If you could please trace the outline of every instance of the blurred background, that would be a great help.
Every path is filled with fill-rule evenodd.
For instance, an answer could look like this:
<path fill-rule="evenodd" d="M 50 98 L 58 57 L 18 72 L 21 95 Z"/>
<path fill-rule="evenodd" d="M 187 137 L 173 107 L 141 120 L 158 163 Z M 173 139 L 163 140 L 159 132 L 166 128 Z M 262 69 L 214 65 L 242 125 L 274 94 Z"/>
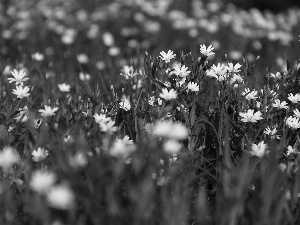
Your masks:
<path fill-rule="evenodd" d="M 83 1 L 73 0 L 2 0 L 0 4 L 0 70 L 7 74 L 11 68 L 24 66 L 33 71 L 45 74 L 49 82 L 73 82 L 87 78 L 92 80 L 99 74 L 111 82 L 116 82 L 121 67 L 128 64 L 137 67 L 142 63 L 145 51 L 156 56 L 162 51 L 173 50 L 179 57 L 181 50 L 185 53 L 192 51 L 199 54 L 199 44 L 214 45 L 216 56 L 212 59 L 212 63 L 230 61 L 242 63 L 242 57 L 253 63 L 259 55 L 254 74 L 262 83 L 265 71 L 285 71 L 288 59 L 292 65 L 299 56 L 300 12 L 300 1 L 294 0 L 275 1 L 269 0 L 250 0 L 246 1 L 238 0 L 192 0 L 188 1 L 176 0 L 87 0 Z"/>

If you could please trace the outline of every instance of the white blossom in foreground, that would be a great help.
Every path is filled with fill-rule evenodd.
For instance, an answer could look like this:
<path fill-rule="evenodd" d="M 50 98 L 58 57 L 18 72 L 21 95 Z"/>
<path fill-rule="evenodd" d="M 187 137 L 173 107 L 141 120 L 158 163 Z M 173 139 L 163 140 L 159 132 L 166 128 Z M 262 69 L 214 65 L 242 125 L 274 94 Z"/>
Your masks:
<path fill-rule="evenodd" d="M 258 111 L 254 113 L 254 110 L 252 109 L 248 109 L 248 111 L 244 113 L 239 113 L 239 114 L 242 118 L 241 120 L 246 123 L 246 122 L 250 122 L 254 123 L 258 121 L 259 120 L 263 119 L 262 117 L 262 113 L 259 111 Z"/>
<path fill-rule="evenodd" d="M 176 56 L 177 55 L 172 53 L 174 52 L 170 50 L 166 53 L 164 51 L 160 52 L 160 56 L 159 57 L 167 63 L 169 63 L 172 58 L 173 60 Z"/>
<path fill-rule="evenodd" d="M 199 85 L 198 84 L 193 82 L 189 82 L 187 88 L 189 91 L 194 92 L 198 92 L 199 90 Z"/>
<path fill-rule="evenodd" d="M 300 125 L 299 118 L 291 116 L 287 118 L 286 123 L 289 127 L 295 129 L 299 129 L 300 127 Z"/>
<path fill-rule="evenodd" d="M 47 192 L 54 184 L 56 180 L 56 177 L 54 173 L 46 171 L 39 170 L 34 172 L 33 173 L 30 181 L 30 185 L 31 189 L 41 194 L 43 194 Z"/>
<path fill-rule="evenodd" d="M 275 103 L 273 103 L 273 107 L 280 109 L 288 109 L 288 105 L 286 101 L 280 102 L 280 100 L 279 99 L 275 99 Z"/>
<path fill-rule="evenodd" d="M 202 44 L 204 45 L 200 45 L 200 53 L 207 57 L 210 56 L 216 55 L 214 54 L 216 53 L 212 52 L 214 50 L 214 47 L 211 45 L 207 47 L 205 46 L 207 45 Z"/>
<path fill-rule="evenodd" d="M 22 99 L 22 98 L 30 96 L 30 93 L 28 93 L 30 89 L 29 88 L 28 86 L 22 87 L 24 86 L 19 85 L 18 87 L 17 85 L 15 90 L 14 88 L 12 93 L 18 97 L 16 98 Z"/>
<path fill-rule="evenodd" d="M 181 140 L 186 139 L 188 135 L 188 131 L 186 127 L 181 123 L 179 122 L 175 122 L 168 120 L 164 120 L 160 121 L 157 121 L 153 128 L 152 133 L 153 131 L 153 135 L 161 137 L 165 137 L 176 140 Z"/>
<path fill-rule="evenodd" d="M 11 70 L 11 74 L 12 74 L 14 78 L 9 78 L 8 77 L 9 83 L 16 82 L 16 85 L 23 85 L 23 82 L 27 81 L 28 79 L 29 81 L 29 78 L 25 78 L 26 75 L 27 77 L 27 72 L 23 69 L 19 70 L 19 71 L 15 69 L 12 72 Z"/>
<path fill-rule="evenodd" d="M 168 141 L 164 142 L 163 147 L 163 149 L 166 153 L 171 154 L 176 154 L 181 150 L 182 146 L 178 141 L 174 140 L 166 140 Z"/>
<path fill-rule="evenodd" d="M 5 146 L 1 152 L 0 150 L 0 167 L 3 168 L 4 171 L 8 171 L 12 165 L 18 163 L 20 161 L 20 157 L 17 153 L 16 150 L 9 146 Z"/>
<path fill-rule="evenodd" d="M 293 110 L 293 112 L 295 117 L 300 118 L 300 111 L 297 109 Z"/>
<path fill-rule="evenodd" d="M 160 97 L 166 100 L 170 100 L 175 99 L 177 98 L 177 94 L 175 90 L 173 89 L 172 88 L 169 92 L 167 88 L 163 88 L 162 90 L 162 94 L 161 92 L 159 96 Z"/>
<path fill-rule="evenodd" d="M 288 93 L 288 98 L 292 103 L 297 104 L 300 100 L 300 94 L 295 94 L 294 96 L 291 92 L 289 95 Z"/>
<path fill-rule="evenodd" d="M 58 110 L 58 107 L 51 108 L 51 106 L 46 106 L 45 104 L 44 108 L 45 106 L 45 109 L 41 109 L 37 111 L 40 112 L 42 117 L 47 117 L 54 116 L 56 111 Z"/>
<path fill-rule="evenodd" d="M 40 147 L 39 147 L 35 150 L 33 150 L 32 155 L 32 157 L 33 161 L 38 162 L 42 161 L 49 155 L 47 150 L 44 149 Z"/>
<path fill-rule="evenodd" d="M 261 142 L 257 144 L 257 145 L 253 143 L 251 146 L 251 151 L 249 153 L 254 156 L 256 156 L 260 158 L 264 156 L 266 154 L 267 146 L 264 142 L 265 141 L 261 141 Z"/>
<path fill-rule="evenodd" d="M 244 92 L 242 93 L 243 97 L 244 95 L 246 99 L 249 100 L 254 99 L 254 101 L 257 97 L 257 91 L 255 90 L 250 91 L 250 90 L 249 88 L 245 88 Z"/>
<path fill-rule="evenodd" d="M 51 207 L 63 210 L 67 210 L 72 208 L 74 206 L 75 202 L 75 198 L 73 193 L 71 189 L 66 185 L 61 184 L 53 187 L 47 192 L 47 196 L 46 197 L 48 202 Z"/>
<path fill-rule="evenodd" d="M 61 92 L 70 92 L 71 86 L 69 84 L 63 83 L 62 84 L 58 84 L 58 87 Z"/>
<path fill-rule="evenodd" d="M 232 64 L 234 63 L 228 63 L 228 66 L 225 67 L 225 71 L 226 70 L 229 72 L 233 73 L 237 73 L 241 71 L 240 69 L 242 66 L 242 65 L 238 63 L 235 65 Z"/>

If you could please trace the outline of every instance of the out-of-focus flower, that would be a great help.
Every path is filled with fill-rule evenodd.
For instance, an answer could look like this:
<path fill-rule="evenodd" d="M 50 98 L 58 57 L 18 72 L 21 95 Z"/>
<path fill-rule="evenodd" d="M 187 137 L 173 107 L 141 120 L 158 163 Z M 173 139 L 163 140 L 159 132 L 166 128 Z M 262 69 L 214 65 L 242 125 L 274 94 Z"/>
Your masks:
<path fill-rule="evenodd" d="M 99 123 L 100 130 L 103 132 L 105 132 L 111 134 L 116 131 L 117 131 L 118 127 L 114 126 L 115 124 L 115 122 L 111 120 L 107 122 L 103 122 Z"/>
<path fill-rule="evenodd" d="M 28 107 L 26 105 L 23 109 L 19 109 L 19 112 L 15 118 L 17 121 L 18 122 L 23 122 L 21 123 L 28 121 L 29 117 Z"/>
<path fill-rule="evenodd" d="M 226 69 L 227 71 L 232 73 L 236 73 L 242 71 L 239 69 L 243 66 L 238 63 L 235 65 L 232 64 L 234 63 L 228 63 L 228 66 L 225 67 L 225 71 Z"/>
<path fill-rule="evenodd" d="M 35 191 L 41 194 L 43 194 L 45 193 L 52 187 L 56 180 L 56 178 L 55 174 L 51 172 L 38 170 L 38 171 L 33 172 L 30 182 L 30 187 Z"/>
<path fill-rule="evenodd" d="M 177 122 L 173 122 L 169 120 L 164 120 L 160 121 L 157 121 L 152 130 L 153 135 L 161 137 L 166 137 L 175 140 L 181 140 L 187 138 L 188 135 L 188 131 L 186 127 L 181 123 Z"/>
<path fill-rule="evenodd" d="M 109 46 L 109 47 L 114 45 L 114 38 L 112 34 L 108 32 L 105 32 L 104 34 L 103 32 L 102 39 L 105 46 Z"/>
<path fill-rule="evenodd" d="M 70 144 L 75 142 L 75 140 L 71 135 L 67 135 L 64 139 L 64 143 Z"/>
<path fill-rule="evenodd" d="M 267 146 L 264 142 L 265 141 L 261 141 L 261 142 L 257 144 L 257 145 L 253 143 L 251 146 L 251 151 L 249 153 L 254 156 L 256 156 L 260 158 L 264 156 L 266 154 Z"/>
<path fill-rule="evenodd" d="M 173 89 L 172 88 L 169 92 L 167 88 L 163 88 L 162 91 L 159 96 L 164 99 L 166 100 L 170 100 L 175 99 L 177 98 L 177 94 L 175 90 Z"/>
<path fill-rule="evenodd" d="M 79 79 L 82 81 L 89 81 L 91 79 L 91 75 L 86 73 L 80 72 L 79 75 Z"/>
<path fill-rule="evenodd" d="M 20 157 L 17 153 L 15 149 L 9 146 L 5 146 L 1 152 L 0 150 L 0 167 L 7 173 L 11 166 L 19 162 L 20 161 Z"/>
<path fill-rule="evenodd" d="M 129 98 L 123 97 L 120 103 L 119 104 L 120 108 L 126 111 L 129 111 L 131 108 L 131 106 Z"/>
<path fill-rule="evenodd" d="M 129 139 L 129 136 L 126 135 L 123 139 L 116 139 L 116 140 L 109 152 L 110 155 L 117 157 L 122 157 L 126 162 L 126 159 L 130 154 L 136 150 L 135 145 L 134 145 L 132 140 Z"/>
<path fill-rule="evenodd" d="M 300 118 L 300 111 L 298 109 L 294 109 L 296 110 L 293 110 L 293 112 L 295 116 L 295 117 Z"/>
<path fill-rule="evenodd" d="M 252 91 L 251 92 L 249 88 L 246 88 L 242 94 L 247 100 L 256 99 L 257 97 L 257 91 L 254 90 Z"/>
<path fill-rule="evenodd" d="M 189 82 L 187 88 L 189 91 L 194 92 L 198 92 L 199 90 L 199 85 L 198 84 L 193 82 Z"/>
<path fill-rule="evenodd" d="M 171 154 L 176 154 L 181 150 L 182 146 L 178 141 L 174 140 L 168 140 L 166 141 L 165 141 L 163 145 L 163 149 L 166 153 Z"/>
<path fill-rule="evenodd" d="M 175 75 L 180 77 L 183 78 L 189 75 L 191 71 L 188 71 L 188 67 L 187 67 L 184 65 L 180 67 L 179 65 L 175 65 L 174 67 L 174 71 L 170 74 L 175 74 Z"/>
<path fill-rule="evenodd" d="M 32 157 L 33 161 L 38 162 L 42 161 L 49 155 L 47 150 L 44 149 L 40 147 L 39 147 L 35 150 L 33 150 L 32 155 Z"/>
<path fill-rule="evenodd" d="M 106 123 L 112 120 L 111 119 L 111 118 L 106 116 L 105 114 L 99 114 L 95 113 L 93 116 L 95 120 L 95 122 L 99 124 L 102 123 Z"/>
<path fill-rule="evenodd" d="M 246 123 L 246 122 L 250 122 L 254 123 L 258 121 L 259 120 L 263 119 L 262 117 L 262 113 L 259 111 L 258 111 L 254 113 L 254 110 L 250 109 L 248 109 L 248 111 L 244 113 L 239 113 L 239 114 L 242 118 L 241 120 Z"/>
<path fill-rule="evenodd" d="M 88 162 L 88 160 L 85 154 L 81 152 L 77 152 L 73 157 L 70 157 L 69 162 L 71 166 L 75 168 L 84 167 Z"/>
<path fill-rule="evenodd" d="M 131 66 L 125 65 L 121 71 L 120 75 L 126 78 L 126 79 L 130 79 L 136 76 L 137 74 L 139 74 L 134 72 L 134 68 Z"/>
<path fill-rule="evenodd" d="M 82 54 L 77 55 L 77 59 L 79 63 L 83 64 L 87 64 L 89 62 L 89 58 L 86 54 L 82 53 Z"/>
<path fill-rule="evenodd" d="M 288 93 L 288 98 L 292 103 L 297 104 L 300 100 L 300 94 L 295 94 L 294 96 L 291 92 L 289 95 Z"/>
<path fill-rule="evenodd" d="M 280 135 L 276 135 L 278 131 L 276 128 L 272 129 L 270 127 L 266 127 L 266 129 L 264 131 L 265 134 L 270 136 L 272 140 L 273 139 L 275 138 L 279 139 L 280 137 Z"/>
<path fill-rule="evenodd" d="M 207 46 L 203 44 L 204 45 L 200 45 L 200 50 L 201 54 L 202 54 L 207 57 L 215 54 L 215 53 L 211 51 L 215 49 L 214 48 L 211 44 L 209 47 L 205 47 Z"/>
<path fill-rule="evenodd" d="M 279 99 L 275 99 L 275 104 L 274 102 L 273 107 L 280 109 L 288 109 L 288 106 L 286 101 L 280 102 L 280 100 Z"/>
<path fill-rule="evenodd" d="M 31 55 L 32 59 L 36 60 L 37 61 L 43 61 L 44 59 L 44 55 L 41 53 L 37 52 Z"/>
<path fill-rule="evenodd" d="M 45 107 L 44 105 L 45 109 L 39 109 L 38 112 L 40 112 L 42 117 L 47 117 L 54 116 L 56 111 L 58 110 L 58 107 L 54 107 L 52 110 L 51 106 L 49 106 L 45 105 Z"/>
<path fill-rule="evenodd" d="M 15 87 L 17 88 L 12 90 L 14 91 L 12 93 L 18 97 L 16 98 L 22 99 L 22 98 L 30 96 L 30 93 L 28 93 L 30 89 L 29 88 L 28 86 L 22 87 L 24 86 L 19 85 Z"/>
<path fill-rule="evenodd" d="M 167 63 L 169 63 L 172 58 L 173 60 L 176 56 L 177 55 L 172 53 L 174 52 L 170 50 L 166 53 L 164 51 L 160 52 L 160 58 L 166 62 Z"/>
<path fill-rule="evenodd" d="M 29 81 L 29 78 L 25 78 L 26 75 L 27 77 L 27 72 L 23 69 L 19 70 L 19 71 L 15 69 L 10 73 L 12 74 L 14 78 L 8 78 L 9 83 L 16 82 L 16 85 L 23 85 L 23 82 L 27 81 L 28 79 Z"/>
<path fill-rule="evenodd" d="M 270 76 L 271 77 L 276 80 L 282 79 L 280 78 L 282 77 L 280 72 L 276 72 L 275 74 L 271 73 Z"/>
<path fill-rule="evenodd" d="M 233 74 L 232 79 L 231 77 L 230 83 L 232 84 L 237 82 L 238 83 L 244 83 L 244 82 L 243 78 L 239 75 L 237 74 Z"/>
<path fill-rule="evenodd" d="M 75 199 L 73 192 L 72 191 L 67 185 L 62 184 L 53 187 L 48 191 L 46 196 L 47 198 L 48 203 L 54 208 L 60 209 L 63 210 L 68 210 L 74 207 Z"/>
<path fill-rule="evenodd" d="M 61 92 L 70 92 L 71 86 L 69 84 L 63 83 L 62 84 L 58 84 L 58 87 Z"/>
<path fill-rule="evenodd" d="M 286 124 L 291 128 L 295 129 L 299 129 L 300 127 L 300 125 L 299 118 L 291 116 L 286 119 Z"/>

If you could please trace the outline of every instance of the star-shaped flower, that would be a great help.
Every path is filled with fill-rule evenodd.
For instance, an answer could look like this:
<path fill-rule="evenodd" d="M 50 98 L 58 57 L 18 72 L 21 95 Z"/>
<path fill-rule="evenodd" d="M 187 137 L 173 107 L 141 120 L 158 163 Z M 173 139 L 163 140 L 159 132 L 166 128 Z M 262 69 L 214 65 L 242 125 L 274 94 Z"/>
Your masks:
<path fill-rule="evenodd" d="M 241 120 L 246 123 L 246 122 L 250 122 L 254 123 L 258 121 L 259 120 L 263 119 L 262 117 L 262 113 L 259 111 L 258 111 L 254 113 L 254 110 L 252 109 L 248 109 L 248 111 L 244 113 L 239 113 L 239 114 L 242 118 Z"/>
<path fill-rule="evenodd" d="M 12 72 L 11 70 L 11 74 L 12 74 L 14 78 L 8 78 L 9 83 L 16 82 L 16 85 L 23 85 L 23 81 L 24 82 L 30 78 L 25 78 L 26 75 L 27 77 L 27 72 L 23 69 L 19 70 L 19 71 L 15 69 Z"/>
<path fill-rule="evenodd" d="M 41 109 L 37 111 L 41 113 L 41 116 L 46 117 L 54 116 L 56 111 L 58 110 L 58 107 L 54 107 L 52 110 L 51 106 L 46 106 L 45 104 L 45 109 Z"/>
<path fill-rule="evenodd" d="M 172 53 L 174 52 L 170 50 L 166 53 L 164 51 L 160 52 L 160 56 L 159 57 L 167 63 L 169 63 L 171 59 L 175 58 L 176 56 L 177 55 Z"/>

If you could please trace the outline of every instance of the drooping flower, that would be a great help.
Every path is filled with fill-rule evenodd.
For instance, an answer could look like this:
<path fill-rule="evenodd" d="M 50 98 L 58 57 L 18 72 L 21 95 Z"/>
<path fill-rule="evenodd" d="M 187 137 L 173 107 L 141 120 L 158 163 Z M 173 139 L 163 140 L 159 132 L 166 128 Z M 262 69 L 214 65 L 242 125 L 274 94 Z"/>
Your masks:
<path fill-rule="evenodd" d="M 159 57 L 167 63 L 168 63 L 172 60 L 170 59 L 174 59 L 176 56 L 177 55 L 172 53 L 174 52 L 170 50 L 166 53 L 164 51 L 160 52 L 160 56 Z"/>
<path fill-rule="evenodd" d="M 40 147 L 39 147 L 35 150 L 33 150 L 32 155 L 32 157 L 33 161 L 38 162 L 42 161 L 49 155 L 47 150 L 44 149 Z"/>
<path fill-rule="evenodd" d="M 175 99 L 177 98 L 177 94 L 175 90 L 173 89 L 172 88 L 169 92 L 167 88 L 163 88 L 162 90 L 162 94 L 161 92 L 159 96 L 160 97 L 166 100 L 170 100 Z"/>
<path fill-rule="evenodd" d="M 207 57 L 215 54 L 215 53 L 211 51 L 214 50 L 214 48 L 211 44 L 209 47 L 205 47 L 207 46 L 203 44 L 204 45 L 200 45 L 200 53 Z"/>
<path fill-rule="evenodd" d="M 264 142 L 265 141 L 262 141 L 257 144 L 257 145 L 253 143 L 251 146 L 251 151 L 249 153 L 254 156 L 256 156 L 260 158 L 264 156 L 266 154 L 267 146 Z"/>
<path fill-rule="evenodd" d="M 22 98 L 30 96 L 30 93 L 28 93 L 30 89 L 29 88 L 28 86 L 22 87 L 24 86 L 19 85 L 15 87 L 17 88 L 12 90 L 14 91 L 12 93 L 18 97 L 16 98 L 22 99 Z"/>
<path fill-rule="evenodd" d="M 40 109 L 37 111 L 41 113 L 41 116 L 46 117 L 54 116 L 56 111 L 58 110 L 58 107 L 54 107 L 52 110 L 51 106 L 49 106 L 45 105 L 45 109 Z"/>
<path fill-rule="evenodd" d="M 239 113 L 239 114 L 242 118 L 241 120 L 246 123 L 246 122 L 250 122 L 254 123 L 258 121 L 259 120 L 263 119 L 262 117 L 262 113 L 259 111 L 258 111 L 254 113 L 254 110 L 252 109 L 248 109 L 248 111 L 244 113 Z"/>
<path fill-rule="evenodd" d="M 279 99 L 275 99 L 275 104 L 274 102 L 273 107 L 280 109 L 288 109 L 288 106 L 286 101 L 279 102 L 281 101 Z"/>
<path fill-rule="evenodd" d="M 16 82 L 16 85 L 23 85 L 23 82 L 27 81 L 28 79 L 29 81 L 29 78 L 25 78 L 26 75 L 27 77 L 27 72 L 23 69 L 19 70 L 19 71 L 15 69 L 12 72 L 11 70 L 11 74 L 12 74 L 14 78 L 9 78 L 8 77 L 9 83 Z"/>
<path fill-rule="evenodd" d="M 30 182 L 30 187 L 35 191 L 41 194 L 43 194 L 45 193 L 52 187 L 56 180 L 56 177 L 54 173 L 46 171 L 39 170 L 34 172 L 33 173 Z"/>
<path fill-rule="evenodd" d="M 48 203 L 54 208 L 60 209 L 63 210 L 67 210 L 71 209 L 74 205 L 75 201 L 75 199 L 74 195 L 72 191 L 67 185 L 61 184 L 62 185 L 57 185 L 53 187 L 48 191 L 46 196 L 47 198 Z"/>

